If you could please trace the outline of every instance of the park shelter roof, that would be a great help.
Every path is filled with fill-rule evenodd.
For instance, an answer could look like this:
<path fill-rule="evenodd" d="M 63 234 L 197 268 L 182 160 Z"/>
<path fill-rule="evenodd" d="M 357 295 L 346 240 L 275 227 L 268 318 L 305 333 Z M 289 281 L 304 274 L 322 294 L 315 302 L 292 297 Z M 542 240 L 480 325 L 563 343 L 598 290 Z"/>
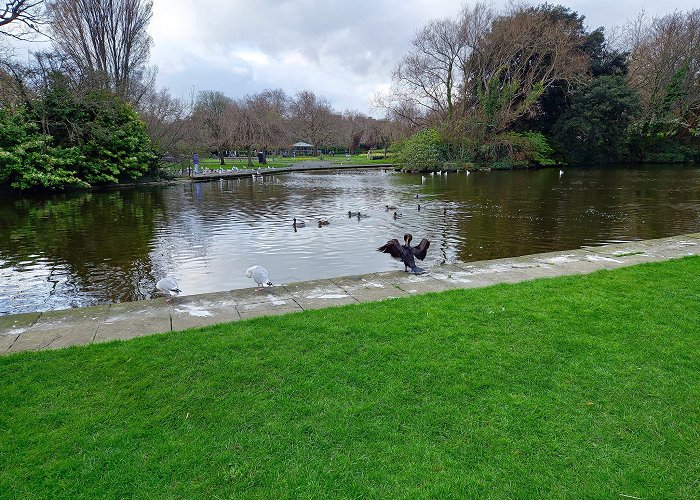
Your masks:
<path fill-rule="evenodd" d="M 313 147 L 313 145 L 305 142 L 298 142 L 293 144 L 293 147 Z"/>

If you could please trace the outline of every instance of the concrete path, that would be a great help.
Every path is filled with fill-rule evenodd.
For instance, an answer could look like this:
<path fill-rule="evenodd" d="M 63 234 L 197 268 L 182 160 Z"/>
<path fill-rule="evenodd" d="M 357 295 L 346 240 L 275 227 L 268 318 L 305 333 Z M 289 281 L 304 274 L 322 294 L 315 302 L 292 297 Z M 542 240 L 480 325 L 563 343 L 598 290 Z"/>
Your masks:
<path fill-rule="evenodd" d="M 520 257 L 468 263 L 456 262 L 430 269 L 428 274 L 414 275 L 396 271 L 296 283 L 259 290 L 245 289 L 175 298 L 172 305 L 160 299 L 47 312 L 0 316 L 0 354 L 48 349 L 141 336 L 251 318 L 258 316 L 283 314 L 291 312 L 372 301 L 459 288 L 470 288 L 542 278 L 585 273 L 700 254 L 700 233 L 674 237 L 539 254 Z"/>

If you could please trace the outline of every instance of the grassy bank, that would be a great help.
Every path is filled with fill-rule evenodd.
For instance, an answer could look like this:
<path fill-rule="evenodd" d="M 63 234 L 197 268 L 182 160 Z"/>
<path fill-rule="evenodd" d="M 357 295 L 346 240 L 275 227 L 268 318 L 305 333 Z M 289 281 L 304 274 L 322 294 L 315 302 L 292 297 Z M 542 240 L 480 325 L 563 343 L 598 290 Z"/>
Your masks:
<path fill-rule="evenodd" d="M 72 497 L 409 497 L 624 498 L 697 498 L 700 494 L 700 303 L 700 257 L 588 275 L 442 293 L 254 320 L 189 331 L 51 352 L 27 353 L 0 359 L 0 496 L 7 498 Z"/>

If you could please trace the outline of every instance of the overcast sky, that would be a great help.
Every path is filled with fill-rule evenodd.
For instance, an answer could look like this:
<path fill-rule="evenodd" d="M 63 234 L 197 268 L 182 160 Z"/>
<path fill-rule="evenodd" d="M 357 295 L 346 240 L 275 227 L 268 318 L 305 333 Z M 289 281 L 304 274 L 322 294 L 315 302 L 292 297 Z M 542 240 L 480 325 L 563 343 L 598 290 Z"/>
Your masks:
<path fill-rule="evenodd" d="M 154 0 L 154 14 L 150 31 L 154 41 L 151 60 L 159 69 L 158 82 L 179 96 L 187 96 L 191 90 L 219 90 L 234 98 L 269 88 L 281 88 L 290 94 L 307 88 L 328 98 L 336 110 L 355 109 L 368 114 L 373 96 L 389 87 L 391 71 L 396 61 L 407 51 L 411 37 L 428 19 L 457 16 L 462 3 L 451 0 L 198 0 L 194 9 L 191 0 Z M 550 0 L 550 3 L 560 3 L 586 16 L 587 25 L 592 28 L 621 25 L 644 9 L 649 15 L 660 15 L 677 10 L 689 10 L 697 5 L 696 0 L 583 0 L 558 2 Z M 507 3 L 501 0 L 492 3 L 497 9 Z"/>
<path fill-rule="evenodd" d="M 327 97 L 336 110 L 354 109 L 369 114 L 373 95 L 389 88 L 391 71 L 399 58 L 406 53 L 413 34 L 431 18 L 457 17 L 462 3 L 456 0 L 198 0 L 154 0 L 154 15 L 149 29 L 154 42 L 150 62 L 158 67 L 158 83 L 179 97 L 187 97 L 193 90 L 219 90 L 235 98 L 270 88 L 280 88 L 291 94 L 307 89 Z M 650 15 L 661 15 L 678 10 L 685 11 L 697 6 L 697 0 L 586 0 L 564 1 L 548 0 L 554 4 L 560 3 L 586 16 L 586 24 L 593 29 L 599 26 L 610 28 L 621 25 L 644 9 Z M 508 0 L 494 0 L 494 8 L 501 9 Z"/>

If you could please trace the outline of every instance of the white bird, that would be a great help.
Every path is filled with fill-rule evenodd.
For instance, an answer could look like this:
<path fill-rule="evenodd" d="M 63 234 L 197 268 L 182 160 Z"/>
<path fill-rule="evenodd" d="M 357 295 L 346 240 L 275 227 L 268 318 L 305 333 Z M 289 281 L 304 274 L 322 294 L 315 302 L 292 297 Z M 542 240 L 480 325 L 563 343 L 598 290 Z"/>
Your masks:
<path fill-rule="evenodd" d="M 564 171 L 560 169 L 559 172 L 559 176 L 561 177 L 564 173 Z"/>
<path fill-rule="evenodd" d="M 467 176 L 470 175 L 470 171 L 468 170 L 466 170 L 466 174 Z"/>
<path fill-rule="evenodd" d="M 268 286 L 272 286 L 272 283 L 269 278 L 269 274 L 267 270 L 260 266 L 256 265 L 247 269 L 245 273 L 246 276 L 253 279 L 259 287 L 262 287 L 264 285 Z M 258 290 L 262 288 L 257 288 Z"/>
<path fill-rule="evenodd" d="M 176 280 L 170 277 L 166 277 L 159 280 L 156 284 L 156 288 L 161 292 L 169 296 L 166 301 L 170 302 L 175 296 L 181 292 L 181 291 L 178 287 Z"/>
<path fill-rule="evenodd" d="M 423 184 L 424 183 L 426 182 L 426 178 L 425 176 L 421 176 L 421 180 Z"/>

